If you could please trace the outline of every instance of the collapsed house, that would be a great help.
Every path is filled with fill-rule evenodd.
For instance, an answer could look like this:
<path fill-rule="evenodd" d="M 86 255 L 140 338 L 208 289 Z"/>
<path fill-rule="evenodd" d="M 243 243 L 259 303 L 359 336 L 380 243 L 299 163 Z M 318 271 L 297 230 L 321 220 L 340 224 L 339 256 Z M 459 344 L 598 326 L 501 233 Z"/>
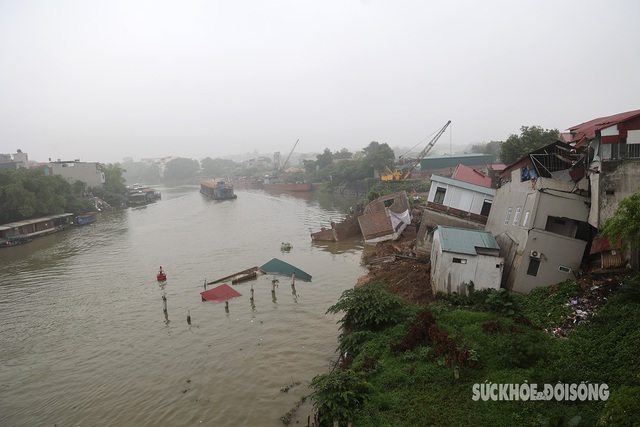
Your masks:
<path fill-rule="evenodd" d="M 390 240 L 397 240 L 405 229 L 411 222 L 410 205 L 405 191 L 402 191 L 379 197 L 366 206 L 362 215 L 357 218 L 365 243 L 375 243 Z"/>
<path fill-rule="evenodd" d="M 504 170 L 500 175 L 500 186 L 497 190 L 485 229 L 494 235 L 500 247 L 500 255 L 504 257 L 503 285 L 509 290 L 525 294 L 537 286 L 543 286 L 573 278 L 575 272 L 579 270 L 587 244 L 596 234 L 595 230 L 588 222 L 591 205 L 589 194 L 589 180 L 586 175 L 586 151 L 576 150 L 573 146 L 558 141 L 531 152 Z"/>
<path fill-rule="evenodd" d="M 370 203 L 362 210 L 358 206 L 358 212 L 349 214 L 342 222 L 331 222 L 331 228 L 324 227 L 319 231 L 310 233 L 312 240 L 318 242 L 332 242 L 346 240 L 361 235 L 366 243 L 376 243 L 389 240 L 397 240 L 412 220 L 408 198 L 405 190 L 388 195 L 379 197 Z"/>
<path fill-rule="evenodd" d="M 431 256 L 431 286 L 434 294 L 440 292 L 448 294 L 455 293 L 466 296 L 472 284 L 474 290 L 491 289 L 500 289 L 504 260 L 499 254 L 500 248 L 494 237 L 489 232 L 444 226 L 438 226 L 434 229 Z"/>
<path fill-rule="evenodd" d="M 429 254 L 432 247 L 432 231 L 434 227 L 441 225 L 480 230 L 484 229 L 495 193 L 495 189 L 451 178 L 436 175 L 432 175 L 430 189 L 420 223 L 420 228 L 417 235 L 416 246 L 417 251 L 424 254 Z"/>

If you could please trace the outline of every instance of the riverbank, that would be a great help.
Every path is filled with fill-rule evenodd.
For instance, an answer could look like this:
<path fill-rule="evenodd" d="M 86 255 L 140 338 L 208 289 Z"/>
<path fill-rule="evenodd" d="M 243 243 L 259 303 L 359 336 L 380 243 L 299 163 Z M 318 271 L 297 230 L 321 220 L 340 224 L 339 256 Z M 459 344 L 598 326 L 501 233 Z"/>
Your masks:
<path fill-rule="evenodd" d="M 331 372 L 317 376 L 312 383 L 316 394 L 311 398 L 327 412 L 329 408 L 352 419 L 358 426 L 399 425 L 405 426 L 514 425 L 546 426 L 583 425 L 633 425 L 640 417 L 640 358 L 636 355 L 640 344 L 640 278 L 628 274 L 586 275 L 577 281 L 538 288 L 527 297 L 487 291 L 473 293 L 468 297 L 453 296 L 434 298 L 428 285 L 428 259 L 415 254 L 412 233 L 405 233 L 402 240 L 380 244 L 364 252 L 363 261 L 370 266 L 369 272 L 359 280 L 354 292 L 334 305 L 345 309 L 338 351 L 347 354 Z M 382 311 L 398 303 L 397 296 L 403 298 L 402 310 L 413 312 L 411 316 L 378 328 L 343 322 L 362 307 L 354 307 L 355 301 L 368 301 L 367 312 L 388 320 L 390 313 Z M 552 388 L 552 393 L 541 400 L 515 398 L 479 393 L 486 384 L 513 384 L 523 389 L 533 384 Z M 581 384 L 597 388 L 596 393 L 584 399 L 575 392 Z M 367 294 L 382 282 L 385 293 Z M 331 398 L 351 397 L 331 404 Z"/>

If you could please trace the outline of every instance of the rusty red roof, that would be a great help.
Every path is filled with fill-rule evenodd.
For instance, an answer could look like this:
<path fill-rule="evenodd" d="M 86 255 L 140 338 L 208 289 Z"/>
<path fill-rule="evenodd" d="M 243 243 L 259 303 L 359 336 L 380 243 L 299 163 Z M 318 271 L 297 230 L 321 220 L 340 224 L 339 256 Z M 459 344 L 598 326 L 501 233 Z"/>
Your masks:
<path fill-rule="evenodd" d="M 492 186 L 492 179 L 480 172 L 474 169 L 462 164 L 458 164 L 452 178 L 462 181 L 478 185 L 491 188 Z"/>
<path fill-rule="evenodd" d="M 619 236 L 616 243 L 615 248 L 612 247 L 610 239 L 599 235 L 598 235 L 593 239 L 590 251 L 590 255 L 596 254 L 605 251 L 615 249 L 621 249 L 621 239 Z"/>
<path fill-rule="evenodd" d="M 608 127 L 621 123 L 640 116 L 640 110 L 627 111 L 629 112 L 620 113 L 610 116 L 597 118 L 587 122 L 568 128 L 572 136 L 570 143 L 575 144 L 576 147 L 580 147 L 586 144 L 587 141 L 596 137 L 596 132 Z"/>
<path fill-rule="evenodd" d="M 241 296 L 241 294 L 227 284 L 223 284 L 216 287 L 200 293 L 202 297 L 203 301 L 207 301 L 220 302 L 237 297 Z"/>

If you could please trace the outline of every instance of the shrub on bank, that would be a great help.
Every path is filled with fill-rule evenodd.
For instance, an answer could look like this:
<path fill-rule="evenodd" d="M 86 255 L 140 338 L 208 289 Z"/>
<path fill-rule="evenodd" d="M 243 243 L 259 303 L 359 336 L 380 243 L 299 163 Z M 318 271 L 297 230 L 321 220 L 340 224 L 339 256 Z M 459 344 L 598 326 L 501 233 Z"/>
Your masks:
<path fill-rule="evenodd" d="M 357 402 L 350 414 L 355 425 L 364 426 L 392 425 L 413 426 L 504 425 L 549 426 L 570 425 L 587 426 L 599 424 L 605 426 L 623 425 L 634 417 L 640 405 L 640 385 L 638 349 L 640 342 L 640 280 L 626 280 L 619 293 L 610 298 L 591 321 L 579 323 L 568 338 L 558 338 L 544 331 L 544 327 L 562 317 L 567 299 L 576 297 L 577 283 L 567 282 L 537 290 L 530 295 L 517 297 L 513 315 L 505 317 L 501 307 L 496 311 L 489 310 L 486 303 L 469 300 L 471 309 L 441 299 L 428 306 L 430 314 L 422 307 L 413 307 L 414 313 L 422 309 L 421 315 L 403 320 L 385 310 L 397 304 L 405 315 L 412 309 L 385 299 L 393 297 L 377 289 L 364 291 L 374 293 L 376 298 L 351 298 L 349 307 L 358 306 L 358 310 L 347 311 L 351 316 L 343 324 L 360 326 L 367 324 L 374 329 L 359 329 L 357 344 L 349 346 L 352 363 L 349 368 L 369 385 L 366 399 Z M 610 401 L 480 401 L 472 399 L 472 388 L 478 384 L 558 384 L 589 382 L 609 385 Z M 371 319 L 361 313 L 361 304 L 378 308 L 373 310 L 380 322 L 353 322 L 358 319 Z M 467 356 L 463 364 L 454 357 L 442 358 L 443 354 L 452 355 L 454 350 Z M 340 342 L 347 342 L 347 330 Z M 473 368 L 468 361 L 472 358 L 475 363 Z M 316 389 L 316 394 L 322 395 L 322 390 Z"/>

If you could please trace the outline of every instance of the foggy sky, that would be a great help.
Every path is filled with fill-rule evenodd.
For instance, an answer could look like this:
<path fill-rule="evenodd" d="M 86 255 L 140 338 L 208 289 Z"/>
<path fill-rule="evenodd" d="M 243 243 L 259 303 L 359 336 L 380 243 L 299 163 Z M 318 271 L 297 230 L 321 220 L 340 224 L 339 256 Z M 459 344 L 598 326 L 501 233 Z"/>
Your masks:
<path fill-rule="evenodd" d="M 287 154 L 298 138 L 297 153 L 363 149 L 373 140 L 395 147 L 413 147 L 440 129 L 450 119 L 452 123 L 437 145 L 462 145 L 505 139 L 525 125 L 561 130 L 598 117 L 640 108 L 640 25 L 640 2 L 633 0 L 438 1 L 418 0 L 276 0 L 142 1 L 0 0 L 0 153 L 27 152 L 30 160 L 77 159 L 107 163 L 120 162 L 125 157 L 141 158 L 175 156 L 199 159 L 251 152 Z"/>

